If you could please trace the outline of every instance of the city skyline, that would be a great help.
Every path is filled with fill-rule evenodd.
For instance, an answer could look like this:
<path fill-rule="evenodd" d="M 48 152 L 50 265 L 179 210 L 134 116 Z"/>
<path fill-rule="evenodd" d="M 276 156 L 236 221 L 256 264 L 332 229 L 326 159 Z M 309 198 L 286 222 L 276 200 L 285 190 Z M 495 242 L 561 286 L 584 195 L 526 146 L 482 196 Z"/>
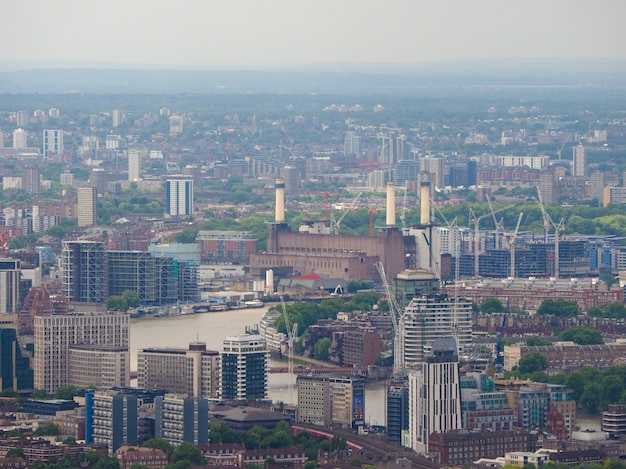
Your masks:
<path fill-rule="evenodd" d="M 0 51 L 0 62 L 4 67 L 20 65 L 51 67 L 103 65 L 118 67 L 239 68 L 259 68 L 321 64 L 398 64 L 466 60 L 580 58 L 626 58 L 626 34 L 619 23 L 626 16 L 626 3 L 616 0 L 593 2 L 586 0 L 541 2 L 536 0 L 519 3 L 490 0 L 435 2 L 417 2 L 394 0 L 390 2 L 320 1 L 289 2 L 284 0 L 262 3 L 247 0 L 204 2 L 148 2 L 144 0 L 79 2 L 75 0 L 61 0 L 57 2 L 11 2 L 5 5 L 0 24 L 0 41 L 11 46 Z M 26 20 L 29 26 L 27 36 L 21 28 Z"/>

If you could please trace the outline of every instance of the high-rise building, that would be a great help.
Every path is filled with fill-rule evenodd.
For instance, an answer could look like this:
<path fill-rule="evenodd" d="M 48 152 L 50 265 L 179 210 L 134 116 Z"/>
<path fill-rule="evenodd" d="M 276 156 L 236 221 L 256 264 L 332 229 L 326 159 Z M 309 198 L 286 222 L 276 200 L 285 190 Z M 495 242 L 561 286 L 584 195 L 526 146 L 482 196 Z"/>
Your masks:
<path fill-rule="evenodd" d="M 298 389 L 298 422 L 324 426 L 331 425 L 343 428 L 356 428 L 364 424 L 365 403 L 364 396 L 364 379 L 355 377 L 323 376 L 307 376 L 301 375 L 297 377 Z"/>
<path fill-rule="evenodd" d="M 170 116 L 169 120 L 170 126 L 170 134 L 175 134 L 184 132 L 183 131 L 183 116 L 177 114 L 175 115 Z"/>
<path fill-rule="evenodd" d="M 543 203 L 548 204 L 553 204 L 558 202 L 558 198 L 559 194 L 558 188 L 555 176 L 551 171 L 544 171 L 540 173 L 539 178 L 538 188 L 541 192 Z"/>
<path fill-rule="evenodd" d="M 63 293 L 69 302 L 104 303 L 108 298 L 108 284 L 106 255 L 106 249 L 104 243 L 89 241 L 62 241 L 62 257 Z"/>
<path fill-rule="evenodd" d="M 167 394 L 155 398 L 155 438 L 168 440 L 173 446 L 178 446 L 185 441 L 197 445 L 207 444 L 209 440 L 209 407 L 207 399 L 191 398 L 185 395 Z"/>
<path fill-rule="evenodd" d="M 138 445 L 138 417 L 139 407 L 138 396 L 134 394 L 128 394 L 121 391 L 91 391 L 86 394 L 86 424 L 85 434 L 87 443 L 107 445 L 110 457 L 121 445 Z"/>
<path fill-rule="evenodd" d="M 30 121 L 30 119 L 28 111 L 18 111 L 16 114 L 16 123 L 18 127 L 24 127 L 29 125 Z"/>
<path fill-rule="evenodd" d="M 166 182 L 166 209 L 168 214 L 172 216 L 186 216 L 193 215 L 193 208 L 194 204 L 193 193 L 193 178 L 186 176 L 169 176 Z"/>
<path fill-rule="evenodd" d="M 27 133 L 24 129 L 20 128 L 17 128 L 13 133 L 13 148 L 16 149 L 23 149 L 27 148 Z"/>
<path fill-rule="evenodd" d="M 207 350 L 205 343 L 190 343 L 188 349 L 165 349 L 153 348 L 140 350 L 137 355 L 137 365 L 138 375 L 137 384 L 139 388 L 154 389 L 162 389 L 168 392 L 196 398 L 214 398 L 218 397 L 220 387 L 219 362 L 219 352 Z"/>
<path fill-rule="evenodd" d="M 114 109 L 112 112 L 112 127 L 116 128 L 122 124 L 124 120 L 124 113 L 122 110 L 118 109 Z"/>
<path fill-rule="evenodd" d="M 43 129 L 43 158 L 46 159 L 50 158 L 54 154 L 63 154 L 63 131 L 56 129 Z"/>
<path fill-rule="evenodd" d="M 584 146 L 581 144 L 579 144 L 573 148 L 572 173 L 575 176 L 586 176 L 586 155 Z"/>
<path fill-rule="evenodd" d="M 441 433 L 462 428 L 461 400 L 459 368 L 459 360 L 456 341 L 451 337 L 435 339 L 432 350 L 422 363 L 418 370 L 409 372 L 409 417 L 408 446 L 412 448 L 417 452 L 423 454 L 429 454 L 429 435 L 434 432 Z"/>
<path fill-rule="evenodd" d="M 344 156 L 357 155 L 360 153 L 360 138 L 355 132 L 351 131 L 347 131 L 344 138 Z"/>
<path fill-rule="evenodd" d="M 267 395 L 267 381 L 269 353 L 266 342 L 259 334 L 243 334 L 238 336 L 228 337 L 224 340 L 221 355 L 221 365 L 222 369 L 221 380 L 221 398 L 226 399 L 239 399 L 243 400 L 254 399 L 264 399 Z"/>
<path fill-rule="evenodd" d="M 16 391 L 30 390 L 34 389 L 33 372 L 29 365 L 30 360 L 27 355 L 23 355 L 18 341 L 16 329 L 10 328 L 0 328 L 0 389 L 12 389 Z"/>
<path fill-rule="evenodd" d="M 157 298 L 162 299 L 169 298 L 172 293 L 176 294 L 175 299 L 182 301 L 197 301 L 200 296 L 198 281 L 198 272 L 200 261 L 200 250 L 198 244 L 194 243 L 171 243 L 167 244 L 152 244 L 148 246 L 149 252 L 153 254 L 157 260 L 157 269 L 158 273 L 157 288 Z M 172 292 L 172 279 L 177 280 L 176 293 Z"/>
<path fill-rule="evenodd" d="M 97 224 L 97 189 L 94 187 L 83 186 L 85 187 L 79 187 L 77 193 L 78 201 L 77 208 L 78 227 L 87 226 L 92 226 Z"/>
<path fill-rule="evenodd" d="M 141 155 L 139 151 L 140 150 L 132 149 L 128 151 L 128 181 L 138 181 L 140 178 L 140 169 Z"/>
<path fill-rule="evenodd" d="M 95 351 L 96 346 L 105 346 L 129 349 L 129 314 L 86 313 L 82 314 L 35 316 L 34 321 L 35 352 L 34 357 L 34 380 L 35 388 L 44 390 L 53 395 L 57 388 L 70 385 L 68 359 L 71 347 L 82 344 L 90 344 Z M 127 359 L 128 355 L 121 353 L 116 356 L 121 360 Z M 92 351 L 92 357 L 96 353 Z"/>
<path fill-rule="evenodd" d="M 30 165 L 23 167 L 21 172 L 22 176 L 22 189 L 28 193 L 37 195 L 39 193 L 41 185 L 41 181 L 40 170 L 38 166 Z"/>
<path fill-rule="evenodd" d="M 18 314 L 21 308 L 20 301 L 21 297 L 20 290 L 21 273 L 20 260 L 4 258 L 0 258 L 0 314 Z"/>
<path fill-rule="evenodd" d="M 440 294 L 428 296 L 424 295 L 413 299 L 406 308 L 403 316 L 404 326 L 404 360 L 407 367 L 420 367 L 436 339 L 453 336 L 461 351 L 471 344 L 472 320 L 472 302 L 465 298 L 455 298 Z"/>
<path fill-rule="evenodd" d="M 401 445 L 403 433 L 408 430 L 409 420 L 409 393 L 408 380 L 405 378 L 398 378 L 391 382 L 387 388 L 386 403 L 386 416 L 387 438 L 389 442 Z"/>
<path fill-rule="evenodd" d="M 1 128 L 0 131 L 0 148 L 3 148 L 4 146 L 4 133 Z"/>

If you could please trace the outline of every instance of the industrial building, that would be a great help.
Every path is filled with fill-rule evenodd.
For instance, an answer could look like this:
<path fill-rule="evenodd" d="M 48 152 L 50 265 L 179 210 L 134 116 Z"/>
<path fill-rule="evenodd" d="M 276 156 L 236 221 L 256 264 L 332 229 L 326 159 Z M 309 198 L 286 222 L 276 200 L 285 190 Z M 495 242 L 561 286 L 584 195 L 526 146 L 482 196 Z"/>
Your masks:
<path fill-rule="evenodd" d="M 381 281 L 375 266 L 376 262 L 382 262 L 388 275 L 392 277 L 405 268 L 407 263 L 406 252 L 414 252 L 415 239 L 404 237 L 400 229 L 395 226 L 395 187 L 393 183 L 388 183 L 387 196 L 387 224 L 379 231 L 378 236 L 349 236 L 322 232 L 314 225 L 302 227 L 299 232 L 292 232 L 285 220 L 284 201 L 285 183 L 280 178 L 276 182 L 276 192 L 275 219 L 268 227 L 267 250 L 262 253 L 250 254 L 250 271 L 253 276 L 264 279 L 268 270 L 272 270 L 278 279 L 289 276 L 310 273 L 319 273 L 348 281 L 356 279 L 360 280 Z"/>

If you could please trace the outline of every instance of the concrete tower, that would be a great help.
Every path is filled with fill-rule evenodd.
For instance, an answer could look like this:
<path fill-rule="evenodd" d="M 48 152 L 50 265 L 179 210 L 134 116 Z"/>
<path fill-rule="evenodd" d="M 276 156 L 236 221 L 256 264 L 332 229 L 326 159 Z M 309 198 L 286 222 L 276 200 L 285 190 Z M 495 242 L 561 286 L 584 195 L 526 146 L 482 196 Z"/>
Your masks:
<path fill-rule="evenodd" d="M 285 200 L 285 184 L 284 179 L 280 178 L 276 180 L 275 187 L 275 223 L 284 223 L 285 219 L 284 198 Z"/>
<path fill-rule="evenodd" d="M 387 182 L 386 203 L 386 224 L 388 227 L 392 227 L 396 225 L 396 217 L 395 194 L 395 183 L 391 181 Z"/>
<path fill-rule="evenodd" d="M 422 225 L 426 225 L 430 223 L 430 181 L 422 181 L 420 184 L 420 197 L 421 201 L 420 212 L 420 222 Z"/>

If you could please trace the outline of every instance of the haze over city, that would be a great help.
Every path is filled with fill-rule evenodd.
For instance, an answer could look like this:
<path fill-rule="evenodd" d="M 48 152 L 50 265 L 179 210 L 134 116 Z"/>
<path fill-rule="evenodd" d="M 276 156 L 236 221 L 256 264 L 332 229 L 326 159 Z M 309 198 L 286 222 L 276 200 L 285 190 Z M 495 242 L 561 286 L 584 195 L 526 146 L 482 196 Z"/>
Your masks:
<path fill-rule="evenodd" d="M 251 0 L 222 0 L 207 2 L 184 0 L 176 2 L 137 0 L 90 1 L 64 0 L 49 2 L 4 2 L 0 19 L 0 61 L 4 68 L 97 66 L 102 67 L 243 68 L 287 67 L 317 64 L 404 64 L 425 62 L 488 59 L 602 58 L 626 58 L 626 33 L 621 25 L 626 15 L 626 3 L 619 0 L 571 0 L 508 2 L 493 0 L 426 2 L 406 0 L 379 1 L 281 0 L 262 2 Z"/>

